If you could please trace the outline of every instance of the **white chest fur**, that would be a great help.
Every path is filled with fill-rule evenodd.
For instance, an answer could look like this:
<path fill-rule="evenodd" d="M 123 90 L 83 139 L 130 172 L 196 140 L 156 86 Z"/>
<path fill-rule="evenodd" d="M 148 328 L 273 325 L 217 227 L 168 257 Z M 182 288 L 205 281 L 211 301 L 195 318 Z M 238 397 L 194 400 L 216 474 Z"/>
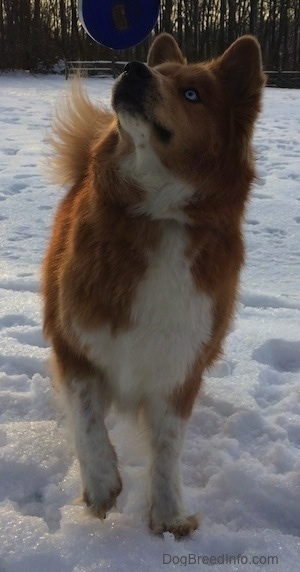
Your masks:
<path fill-rule="evenodd" d="M 111 387 L 114 398 L 126 408 L 134 407 L 149 396 L 168 394 L 177 386 L 183 383 L 188 369 L 193 363 L 203 344 L 209 341 L 212 324 L 212 314 L 211 301 L 207 294 L 196 292 L 190 271 L 190 262 L 185 255 L 186 239 L 184 228 L 175 221 L 166 223 L 166 228 L 159 249 L 150 255 L 147 271 L 137 290 L 131 313 L 133 326 L 128 330 L 112 336 L 109 325 L 95 331 L 84 331 L 76 326 L 76 332 L 81 342 L 87 346 L 89 358 L 104 371 Z"/>
<path fill-rule="evenodd" d="M 135 213 L 145 214 L 154 219 L 162 220 L 176 220 L 183 223 L 187 222 L 187 218 L 183 210 L 184 205 L 190 201 L 195 192 L 194 188 L 176 177 L 162 163 L 159 157 L 154 150 L 151 143 L 151 130 L 148 123 L 141 118 L 137 117 L 131 117 L 126 114 L 120 116 L 120 120 L 124 128 L 131 136 L 135 146 L 134 152 L 126 156 L 120 163 L 120 170 L 123 177 L 133 179 L 145 192 L 142 202 L 134 207 Z"/>

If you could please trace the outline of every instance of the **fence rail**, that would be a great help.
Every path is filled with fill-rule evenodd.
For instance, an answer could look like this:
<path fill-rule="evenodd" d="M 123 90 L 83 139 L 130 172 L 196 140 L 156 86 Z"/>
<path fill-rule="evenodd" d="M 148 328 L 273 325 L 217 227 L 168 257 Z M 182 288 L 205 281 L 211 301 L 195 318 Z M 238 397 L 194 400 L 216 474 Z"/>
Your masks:
<path fill-rule="evenodd" d="M 111 76 L 115 79 L 122 71 L 127 62 L 119 61 L 109 61 L 105 60 L 89 61 L 78 60 L 76 61 L 67 61 L 65 64 L 65 78 L 67 79 L 71 76 L 79 74 L 86 76 L 93 76 L 100 77 Z M 265 72 L 268 78 L 267 85 L 273 87 L 300 88 L 300 71 L 294 70 L 291 71 L 275 70 Z"/>
<path fill-rule="evenodd" d="M 294 70 L 290 71 L 277 70 L 273 71 L 267 71 L 265 72 L 268 77 L 267 85 L 271 87 L 279 87 L 296 88 L 300 88 L 300 71 Z"/>
<path fill-rule="evenodd" d="M 71 76 L 78 75 L 91 76 L 104 77 L 109 75 L 115 78 L 121 73 L 123 69 L 127 62 L 119 61 L 111 60 L 113 61 L 101 60 L 93 61 L 79 60 L 74 61 L 65 61 L 65 78 L 67 79 Z"/>

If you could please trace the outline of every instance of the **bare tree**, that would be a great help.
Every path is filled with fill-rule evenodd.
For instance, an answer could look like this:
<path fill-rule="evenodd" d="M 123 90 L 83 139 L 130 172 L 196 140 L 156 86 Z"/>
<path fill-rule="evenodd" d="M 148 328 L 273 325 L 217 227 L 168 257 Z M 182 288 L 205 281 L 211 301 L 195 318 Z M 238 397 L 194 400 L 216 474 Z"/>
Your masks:
<path fill-rule="evenodd" d="M 300 69 L 300 5 L 298 0 L 162 0 L 159 18 L 154 33 L 166 31 L 174 34 L 189 59 L 209 58 L 221 52 L 239 35 L 249 33 L 256 35 L 261 43 L 266 67 L 270 69 Z M 111 51 L 97 44 L 85 32 L 79 22 L 77 0 L 0 0 L 0 68 L 51 69 L 57 59 L 111 59 Z M 126 60 L 132 57 L 144 60 L 150 41 L 150 37 L 133 49 L 115 53 L 115 57 Z"/>

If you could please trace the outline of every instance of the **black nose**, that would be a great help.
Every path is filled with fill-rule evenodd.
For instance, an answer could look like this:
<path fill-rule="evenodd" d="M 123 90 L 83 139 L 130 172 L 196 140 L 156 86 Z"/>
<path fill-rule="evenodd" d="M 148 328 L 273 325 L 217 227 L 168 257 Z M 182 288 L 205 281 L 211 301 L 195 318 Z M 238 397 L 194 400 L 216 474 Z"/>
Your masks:
<path fill-rule="evenodd" d="M 124 68 L 123 73 L 137 77 L 143 79 L 147 79 L 151 78 L 151 72 L 149 68 L 144 64 L 140 62 L 136 61 L 132 61 L 134 62 L 129 62 Z"/>

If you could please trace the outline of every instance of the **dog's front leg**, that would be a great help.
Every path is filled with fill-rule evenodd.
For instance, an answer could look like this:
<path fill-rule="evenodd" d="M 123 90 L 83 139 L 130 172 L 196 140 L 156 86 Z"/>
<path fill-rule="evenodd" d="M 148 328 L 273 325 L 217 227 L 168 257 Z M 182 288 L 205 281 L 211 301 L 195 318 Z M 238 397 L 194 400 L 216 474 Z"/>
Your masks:
<path fill-rule="evenodd" d="M 122 485 L 118 470 L 116 453 L 110 441 L 104 421 L 104 417 L 106 401 L 104 390 L 100 379 L 73 379 L 65 384 L 63 393 L 67 416 L 75 441 L 75 446 L 80 465 L 83 495 L 83 499 L 94 515 L 102 519 L 106 517 L 106 512 L 115 505 L 117 497 L 122 489 Z"/>
<path fill-rule="evenodd" d="M 151 432 L 151 440 L 153 456 L 151 470 L 151 487 L 150 526 L 154 533 L 161 534 L 166 531 L 172 532 L 177 539 L 189 534 L 198 527 L 198 520 L 197 515 L 187 515 L 183 505 L 180 465 L 180 458 L 187 421 L 175 413 L 169 405 L 153 403 L 151 407 L 147 407 L 146 416 Z"/>

